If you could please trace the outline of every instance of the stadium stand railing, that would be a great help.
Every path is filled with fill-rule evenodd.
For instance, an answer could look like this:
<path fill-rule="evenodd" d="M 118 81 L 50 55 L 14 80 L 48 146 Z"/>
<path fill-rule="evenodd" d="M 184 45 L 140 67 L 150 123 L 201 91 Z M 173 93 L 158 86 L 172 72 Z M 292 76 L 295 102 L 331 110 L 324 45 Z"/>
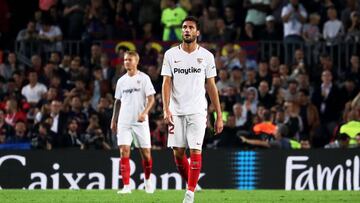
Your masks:
<path fill-rule="evenodd" d="M 333 59 L 334 66 L 340 68 L 348 67 L 351 55 L 360 51 L 360 43 L 344 42 L 339 42 L 331 44 L 324 41 L 311 44 L 307 43 L 285 43 L 282 41 L 258 41 L 257 46 L 257 55 L 259 59 L 269 59 L 270 56 L 275 55 L 283 59 L 283 62 L 287 64 L 292 64 L 294 58 L 293 56 L 297 48 L 300 48 L 304 51 L 306 64 L 311 67 L 316 66 L 319 62 L 319 58 L 321 54 L 326 53 Z M 52 48 L 49 44 L 39 41 L 29 41 L 15 42 L 15 51 L 20 61 L 26 65 L 30 65 L 30 59 L 32 55 L 37 54 L 47 59 L 50 55 L 46 54 L 52 51 L 57 51 L 63 54 L 76 55 L 83 55 L 86 51 L 89 52 L 90 47 L 90 43 L 82 41 L 63 40 L 61 43 L 61 49 Z M 98 44 L 103 44 L 103 41 L 97 41 Z"/>

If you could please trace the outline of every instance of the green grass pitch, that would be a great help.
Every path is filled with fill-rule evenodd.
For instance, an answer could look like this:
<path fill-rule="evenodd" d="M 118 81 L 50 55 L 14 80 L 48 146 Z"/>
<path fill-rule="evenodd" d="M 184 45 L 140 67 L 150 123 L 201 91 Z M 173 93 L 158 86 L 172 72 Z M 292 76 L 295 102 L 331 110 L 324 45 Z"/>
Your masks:
<path fill-rule="evenodd" d="M 133 194 L 122 195 L 118 195 L 115 190 L 0 190 L 0 202 L 5 203 L 28 202 L 26 203 L 51 202 L 106 202 L 129 203 L 156 203 L 160 202 L 181 203 L 184 195 L 185 190 L 169 190 L 165 191 L 161 190 L 157 190 L 154 194 L 147 194 L 143 191 L 136 190 L 131 193 Z M 360 191 L 294 191 L 272 190 L 255 190 L 251 191 L 229 190 L 210 190 L 206 189 L 195 193 L 195 202 L 213 203 L 232 202 L 246 203 L 267 202 L 281 202 L 285 203 L 290 202 L 302 203 L 309 202 L 334 202 L 338 203 L 349 202 L 360 202 Z"/>

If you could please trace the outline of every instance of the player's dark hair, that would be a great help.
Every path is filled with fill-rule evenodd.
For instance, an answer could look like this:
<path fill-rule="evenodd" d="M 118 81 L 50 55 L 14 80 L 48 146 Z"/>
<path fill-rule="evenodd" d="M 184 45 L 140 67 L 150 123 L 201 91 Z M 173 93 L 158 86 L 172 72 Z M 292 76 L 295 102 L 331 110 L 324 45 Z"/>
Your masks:
<path fill-rule="evenodd" d="M 198 19 L 196 17 L 192 16 L 188 16 L 182 21 L 182 25 L 185 21 L 190 21 L 195 23 L 196 25 L 196 29 L 199 30 L 200 28 L 200 23 Z"/>
<path fill-rule="evenodd" d="M 279 134 L 283 137 L 286 137 L 287 136 L 289 131 L 288 132 L 288 127 L 284 124 L 280 124 L 282 123 L 278 124 L 277 125 L 278 130 Z"/>
<path fill-rule="evenodd" d="M 266 109 L 264 112 L 263 117 L 264 121 L 271 121 L 271 115 L 272 117 L 271 112 L 272 111 L 270 111 Z"/>

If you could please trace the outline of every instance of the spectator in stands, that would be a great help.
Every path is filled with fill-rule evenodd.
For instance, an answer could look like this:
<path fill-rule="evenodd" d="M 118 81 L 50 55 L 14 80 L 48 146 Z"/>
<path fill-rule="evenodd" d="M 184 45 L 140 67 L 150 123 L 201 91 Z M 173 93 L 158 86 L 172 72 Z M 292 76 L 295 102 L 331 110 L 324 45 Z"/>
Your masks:
<path fill-rule="evenodd" d="M 341 98 L 338 88 L 334 82 L 333 84 L 333 79 L 331 71 L 327 70 L 323 70 L 321 78 L 322 84 L 316 87 L 312 96 L 312 101 L 319 111 L 321 124 L 324 130 L 323 134 L 328 140 L 331 135 L 336 124 L 340 117 L 340 113 L 343 108 L 343 105 L 340 98 Z"/>
<path fill-rule="evenodd" d="M 328 53 L 325 52 L 320 55 L 319 66 L 320 67 L 313 68 L 311 75 L 312 76 L 311 80 L 316 84 L 318 84 L 321 82 L 322 72 L 326 70 L 330 71 L 334 80 L 337 80 L 337 74 L 336 70 L 334 66 L 333 59 Z"/>
<path fill-rule="evenodd" d="M 6 95 L 7 95 L 7 91 L 8 87 L 7 88 L 8 84 L 7 82 L 1 75 L 0 78 L 0 101 L 3 101 Z"/>
<path fill-rule="evenodd" d="M 43 19 L 41 28 L 39 32 L 39 40 L 41 40 L 43 46 L 44 52 L 49 53 L 53 51 L 58 51 L 58 52 L 62 51 L 62 43 L 63 35 L 61 30 L 59 26 L 53 24 L 47 17 Z"/>
<path fill-rule="evenodd" d="M 290 1 L 287 5 L 282 8 L 282 18 L 284 25 L 284 39 L 286 43 L 302 42 L 303 40 L 301 36 L 302 27 L 305 22 L 307 17 L 307 13 L 305 9 L 301 3 L 300 4 L 298 0 L 290 0 Z"/>
<path fill-rule="evenodd" d="M 293 53 L 292 52 L 293 48 L 298 44 L 296 43 L 301 43 L 303 42 L 302 33 L 302 29 L 303 25 L 306 21 L 307 16 L 307 12 L 301 3 L 300 4 L 298 0 L 290 0 L 290 2 L 285 6 L 282 9 L 281 18 L 282 16 L 284 31 L 284 42 L 286 43 L 285 48 L 285 62 L 288 62 Z"/>
<path fill-rule="evenodd" d="M 282 85 L 283 87 L 283 81 L 282 83 L 281 78 L 279 74 L 273 74 L 272 77 L 271 87 L 269 93 L 273 95 L 273 97 L 275 97 L 275 93 L 276 93 L 278 89 L 282 89 L 283 92 Z"/>
<path fill-rule="evenodd" d="M 238 25 L 234 10 L 234 9 L 232 6 L 228 5 L 224 7 L 224 16 L 225 24 L 227 29 L 231 34 L 233 43 L 235 41 L 239 41 L 240 37 L 240 25 Z"/>
<path fill-rule="evenodd" d="M 72 60 L 70 55 L 66 54 L 62 57 L 61 63 L 59 64 L 59 68 L 60 68 L 66 72 L 64 73 L 68 73 L 70 68 L 70 65 Z"/>
<path fill-rule="evenodd" d="M 86 7 L 87 1 L 79 0 L 74 0 L 70 1 L 65 1 L 64 3 L 65 7 L 64 10 L 63 15 L 65 19 L 65 25 L 66 36 L 68 39 L 75 40 L 80 40 L 84 29 L 84 23 L 83 25 L 84 17 L 84 10 Z"/>
<path fill-rule="evenodd" d="M 274 135 L 276 126 L 272 123 L 272 116 L 270 111 L 266 109 L 266 111 L 265 109 L 261 118 L 263 120 L 253 126 L 252 130 L 255 136 L 262 140 L 268 140 L 272 139 L 273 135 Z"/>
<path fill-rule="evenodd" d="M 275 19 L 272 15 L 270 15 L 266 17 L 266 21 L 265 28 L 262 29 L 260 34 L 260 38 L 259 39 L 267 41 L 275 41 L 282 40 L 282 34 L 278 29 L 276 26 Z"/>
<path fill-rule="evenodd" d="M 244 70 L 249 69 L 254 69 L 256 70 L 258 65 L 257 62 L 253 59 L 251 59 L 249 58 L 245 49 L 240 49 L 237 56 L 240 64 L 239 65 L 240 68 Z"/>
<path fill-rule="evenodd" d="M 246 23 L 250 22 L 251 23 L 255 26 L 255 31 L 257 32 L 265 25 L 266 15 L 270 10 L 270 0 L 246 0 L 244 1 L 243 2 L 243 7 L 248 10 L 247 11 L 245 22 Z"/>
<path fill-rule="evenodd" d="M 40 123 L 37 130 L 36 131 L 32 133 L 31 144 L 32 148 L 36 149 L 51 150 L 52 148 L 52 142 L 53 136 L 50 130 L 50 125 L 46 124 L 48 123 L 42 122 L 44 123 Z"/>
<path fill-rule="evenodd" d="M 75 87 L 75 81 L 78 79 L 85 79 L 88 71 L 82 66 L 81 65 L 80 60 L 79 60 L 75 58 L 71 61 L 69 72 L 68 70 L 68 79 L 67 77 L 65 84 L 66 82 L 66 87 L 69 91 L 70 90 Z"/>
<path fill-rule="evenodd" d="M 238 130 L 239 130 L 236 125 L 236 120 L 234 115 L 232 114 L 231 113 L 228 117 L 227 121 L 222 132 L 219 137 L 219 142 L 217 143 L 217 147 L 231 148 L 235 148 L 240 147 L 241 143 L 241 141 L 237 135 Z"/>
<path fill-rule="evenodd" d="M 307 72 L 306 68 L 304 52 L 301 48 L 295 50 L 294 59 L 294 61 L 292 61 L 291 72 L 291 77 L 295 77 L 300 73 L 305 73 Z"/>
<path fill-rule="evenodd" d="M 299 89 L 304 89 L 308 90 L 310 94 L 313 92 L 313 86 L 310 85 L 309 76 L 309 75 L 305 73 L 302 73 L 296 76 L 298 77 L 294 78 L 296 79 L 298 83 L 298 89 L 301 90 Z"/>
<path fill-rule="evenodd" d="M 60 25 L 58 26 L 63 27 L 64 22 L 63 21 L 63 6 L 61 5 L 54 5 L 52 6 L 51 6 L 48 12 L 49 13 L 49 17 L 55 25 Z M 55 0 L 54 3 L 56 3 Z"/>
<path fill-rule="evenodd" d="M 266 109 L 270 109 L 275 103 L 275 101 L 273 97 L 269 92 L 269 84 L 266 80 L 262 80 L 259 85 L 258 90 L 258 99 L 259 103 L 260 103 L 264 105 Z"/>
<path fill-rule="evenodd" d="M 298 97 L 298 82 L 294 79 L 290 79 L 288 82 L 288 86 L 284 93 L 284 97 L 286 101 L 296 101 L 296 100 Z"/>
<path fill-rule="evenodd" d="M 73 118 L 68 121 L 65 136 L 64 134 L 64 139 L 63 146 L 66 147 L 72 147 L 81 149 L 81 150 L 85 149 L 85 147 L 83 139 L 83 135 L 79 129 L 78 122 L 77 120 Z"/>
<path fill-rule="evenodd" d="M 351 24 L 346 26 L 346 31 L 347 31 L 345 39 L 345 41 L 349 42 L 353 42 L 358 43 L 360 40 L 360 36 L 359 38 L 360 32 L 360 11 L 353 11 L 351 14 Z"/>
<path fill-rule="evenodd" d="M 268 62 L 267 64 L 267 61 L 263 60 L 262 59 L 259 63 L 258 68 L 257 81 L 262 81 L 264 80 L 268 82 L 268 84 L 271 83 L 272 78 L 270 74 Z"/>
<path fill-rule="evenodd" d="M 341 21 L 337 19 L 337 12 L 335 8 L 336 7 L 329 7 L 327 10 L 328 21 L 325 22 L 323 29 L 323 37 L 328 43 L 330 45 L 334 43 L 338 42 L 344 33 L 344 29 L 343 25 Z"/>
<path fill-rule="evenodd" d="M 107 16 L 107 10 L 105 9 L 101 0 L 91 0 L 89 5 L 88 6 L 85 10 L 85 31 L 83 34 L 82 39 L 87 41 L 100 40 L 106 39 L 107 30 L 106 29 L 106 24 L 107 19 L 106 14 Z"/>
<path fill-rule="evenodd" d="M 96 109 L 96 112 L 99 118 L 99 123 L 102 130 L 105 135 L 109 135 L 110 133 L 110 129 L 107 127 L 110 126 L 110 123 L 112 115 L 112 106 L 109 100 L 106 96 L 104 96 L 100 98 L 100 99 Z"/>
<path fill-rule="evenodd" d="M 21 88 L 23 87 L 24 83 L 24 78 L 23 74 L 20 73 L 22 72 L 16 71 L 13 74 L 12 78 L 10 78 L 7 82 L 7 94 L 4 95 L 5 98 L 13 98 L 17 100 L 17 101 L 21 101 L 26 99 L 21 93 Z"/>
<path fill-rule="evenodd" d="M 244 26 L 244 30 L 241 34 L 240 37 L 240 41 L 254 41 L 258 40 L 258 34 L 259 33 L 255 32 L 254 26 L 251 22 L 247 22 Z"/>
<path fill-rule="evenodd" d="M 167 0 L 167 3 L 166 8 L 163 9 L 161 17 L 161 22 L 164 26 L 163 35 L 162 39 L 164 40 L 162 41 L 173 41 L 177 40 L 178 41 L 182 39 L 181 34 L 181 28 L 182 20 L 187 16 L 187 12 L 181 7 L 176 5 L 176 1 L 174 0 Z"/>
<path fill-rule="evenodd" d="M 241 69 L 237 66 L 236 66 L 232 68 L 230 75 L 230 81 L 232 85 L 236 88 L 237 93 L 240 93 L 240 87 L 243 82 L 243 70 Z"/>
<path fill-rule="evenodd" d="M 236 49 L 236 47 L 231 43 L 227 43 L 223 48 L 224 51 L 221 52 L 224 52 L 221 57 L 221 60 L 223 60 L 223 64 L 229 72 L 233 67 L 239 66 L 240 65 L 239 62 L 238 54 L 240 50 Z"/>
<path fill-rule="evenodd" d="M 243 91 L 245 89 L 249 87 L 252 87 L 257 88 L 259 83 L 258 82 L 256 75 L 256 71 L 254 69 L 250 68 L 248 69 L 246 69 L 246 78 L 243 82 L 241 86 L 241 90 Z"/>
<path fill-rule="evenodd" d="M 269 64 L 269 70 L 271 75 L 279 73 L 280 63 L 280 61 L 279 56 L 276 56 L 274 55 L 270 57 Z"/>
<path fill-rule="evenodd" d="M 275 139 L 271 141 L 265 140 L 266 141 L 263 140 L 249 139 L 242 136 L 240 137 L 243 143 L 262 147 L 269 148 L 288 149 L 296 148 L 300 148 L 300 143 L 295 143 L 291 140 L 287 138 L 286 137 L 288 132 L 288 128 L 287 126 L 282 124 L 278 124 L 275 129 L 274 135 Z"/>
<path fill-rule="evenodd" d="M 141 57 L 142 55 L 141 61 L 141 65 L 143 66 L 156 65 L 157 63 L 157 57 L 158 53 L 157 50 L 152 47 L 152 42 L 148 41 L 145 41 L 141 52 L 140 53 Z"/>
<path fill-rule="evenodd" d="M 353 100 L 359 92 L 359 85 L 360 84 L 356 83 L 355 78 L 351 77 L 349 77 L 345 79 L 345 80 L 342 84 L 341 89 L 340 87 L 340 91 L 342 94 L 343 102 L 344 104 L 348 102 Z"/>
<path fill-rule="evenodd" d="M 91 70 L 95 68 L 96 67 L 101 66 L 101 63 L 102 49 L 100 45 L 95 43 L 96 44 L 92 44 L 90 50 L 91 48 L 91 53 L 90 60 L 89 58 L 87 65 L 86 63 L 86 68 L 90 69 Z"/>
<path fill-rule="evenodd" d="M 43 84 L 39 82 L 38 81 L 38 74 L 36 71 L 32 70 L 30 70 L 28 74 L 28 76 L 29 84 L 28 84 L 22 88 L 21 93 L 31 105 L 35 106 L 45 94 L 47 91 L 47 87 Z"/>
<path fill-rule="evenodd" d="M 218 11 L 216 7 L 214 6 L 210 6 L 207 8 L 203 8 L 203 11 L 202 16 L 199 17 L 200 27 L 201 35 L 203 40 L 206 41 L 210 41 L 213 35 L 214 37 L 218 31 L 217 27 Z M 225 24 L 223 20 L 223 27 L 225 27 Z"/>
<path fill-rule="evenodd" d="M 303 75 L 307 75 L 307 70 L 306 72 L 305 64 L 303 62 L 299 62 L 299 63 L 293 66 L 292 69 L 291 76 L 290 74 L 289 79 L 297 79 Z"/>
<path fill-rule="evenodd" d="M 303 131 L 303 125 L 302 120 L 300 114 L 300 109 L 298 104 L 294 101 L 287 101 L 284 103 L 285 115 L 285 119 L 284 124 L 287 125 L 289 130 L 287 136 L 288 138 L 293 139 L 300 140 L 300 132 Z"/>
<path fill-rule="evenodd" d="M 158 66 L 153 65 L 149 65 L 151 66 L 148 66 L 147 74 L 148 74 L 153 85 L 156 92 L 161 92 L 162 84 L 162 79 L 163 79 L 160 75 L 160 70 L 156 67 Z"/>
<path fill-rule="evenodd" d="M 23 65 L 19 64 L 17 60 L 16 55 L 14 52 L 9 52 L 7 57 L 7 61 L 5 63 L 1 64 L 0 65 L 0 74 L 5 80 L 9 80 L 12 76 L 15 71 L 24 71 L 24 69 L 25 69 Z"/>
<path fill-rule="evenodd" d="M 85 146 L 85 148 L 90 149 L 88 148 L 103 149 L 109 150 L 111 149 L 110 145 L 106 142 L 105 136 L 100 127 L 99 123 L 99 119 L 97 115 L 94 114 L 90 116 L 89 120 L 89 124 L 86 130 L 86 134 L 85 134 L 83 139 Z"/>
<path fill-rule="evenodd" d="M 293 77 L 289 76 L 289 68 L 287 64 L 281 64 L 279 68 L 279 73 L 278 73 L 280 78 L 282 82 L 282 83 L 286 83 L 286 81 L 287 81 L 291 78 Z"/>
<path fill-rule="evenodd" d="M 309 45 L 313 45 L 320 40 L 321 36 L 320 30 L 318 26 L 319 26 L 320 20 L 320 15 L 316 13 L 312 13 L 309 17 L 309 21 L 306 25 L 305 23 L 302 33 L 302 36 L 307 44 Z"/>
<path fill-rule="evenodd" d="M 285 110 L 279 105 L 277 106 L 275 106 L 274 109 L 275 117 L 273 123 L 277 125 L 278 124 L 284 124 L 285 120 Z"/>
<path fill-rule="evenodd" d="M 39 39 L 38 38 L 38 33 L 35 26 L 35 22 L 33 20 L 29 20 L 26 28 L 21 30 L 17 35 L 16 40 L 16 41 L 21 42 L 26 41 L 28 42 Z"/>
<path fill-rule="evenodd" d="M 149 41 L 160 40 L 158 36 L 155 32 L 156 32 L 154 27 L 155 27 L 152 23 L 148 22 L 147 22 L 142 25 L 142 27 L 141 32 L 138 32 L 138 36 L 137 39 L 140 39 L 145 41 Z"/>
<path fill-rule="evenodd" d="M 35 54 L 31 56 L 31 64 L 30 68 L 34 70 L 38 73 L 38 75 L 42 73 L 43 69 L 42 71 L 42 59 L 39 55 Z"/>
<path fill-rule="evenodd" d="M 6 139 L 7 138 L 14 134 L 14 128 L 5 121 L 5 114 L 4 110 L 0 109 L 0 138 L 1 136 L 0 140 L 3 140 L 1 141 L 0 142 L 0 143 L 4 143 Z"/>
<path fill-rule="evenodd" d="M 228 73 L 226 69 L 221 69 L 219 72 L 219 79 L 216 83 L 217 88 L 221 96 L 222 95 L 225 93 L 225 89 L 229 87 L 231 84 L 231 83 L 229 79 Z"/>
<path fill-rule="evenodd" d="M 215 22 L 215 32 L 208 36 L 209 41 L 217 41 L 227 43 L 232 42 L 234 41 L 235 33 L 230 28 L 226 26 L 225 21 L 223 18 L 217 18 Z"/>
<path fill-rule="evenodd" d="M 6 143 L 11 144 L 28 143 L 30 143 L 29 135 L 27 129 L 25 122 L 21 120 L 17 120 L 14 126 L 15 132 L 14 134 L 7 138 Z"/>
<path fill-rule="evenodd" d="M 248 110 L 247 115 L 243 115 L 243 109 L 242 104 L 238 102 L 233 105 L 232 113 L 233 111 L 235 119 L 235 124 L 237 128 L 244 130 L 248 130 L 249 128 L 250 127 L 246 124 L 249 124 L 249 121 L 251 121 L 251 112 L 249 111 Z"/>
<path fill-rule="evenodd" d="M 14 127 L 16 123 L 16 122 L 21 121 L 26 122 L 27 120 L 27 118 L 25 112 L 20 108 L 17 100 L 10 98 L 10 99 L 6 101 L 5 108 L 5 113 L 6 111 L 5 118 L 5 122 L 9 125 Z"/>
<path fill-rule="evenodd" d="M 352 17 L 353 12 L 360 12 L 360 2 L 357 0 L 346 0 L 346 8 L 342 10 L 341 15 L 341 20 L 344 26 L 349 28 L 352 24 Z"/>
<path fill-rule="evenodd" d="M 350 65 L 345 72 L 345 78 L 352 78 L 357 82 L 355 83 L 360 84 L 360 59 L 358 55 L 354 53 L 351 57 L 350 60 Z"/>
<path fill-rule="evenodd" d="M 87 95 L 91 96 L 91 107 L 94 109 L 96 109 L 101 97 L 111 92 L 111 88 L 109 80 L 104 79 L 103 75 L 102 70 L 101 68 L 95 68 L 93 71 L 93 79 L 91 83 L 90 84 L 90 90 L 93 90 Z M 84 91 L 86 92 L 87 91 L 83 89 L 83 91 Z M 86 87 L 84 86 L 83 86 L 84 88 Z"/>
<path fill-rule="evenodd" d="M 48 61 L 53 63 L 57 66 L 59 66 L 59 65 L 61 61 L 61 56 L 60 52 L 57 52 L 55 51 L 50 53 L 50 57 Z"/>
<path fill-rule="evenodd" d="M 76 118 L 78 121 L 79 128 L 82 132 L 83 131 L 86 129 L 87 119 L 88 119 L 87 115 L 82 112 L 83 108 L 82 106 L 82 102 L 79 95 L 75 95 L 71 97 L 69 103 L 70 104 L 70 108 L 67 116 L 70 118 Z"/>
<path fill-rule="evenodd" d="M 332 148 L 338 148 L 345 149 L 349 148 L 350 139 L 349 135 L 345 134 L 347 133 L 344 133 L 340 134 L 338 138 L 335 141 L 328 144 L 323 147 L 327 149 Z"/>
<path fill-rule="evenodd" d="M 47 87 L 50 85 L 50 81 L 51 79 L 55 74 L 55 70 L 56 64 L 53 63 L 53 62 L 49 62 L 44 66 L 43 71 L 43 75 L 42 73 L 39 77 L 39 82 L 43 84 Z"/>
<path fill-rule="evenodd" d="M 300 140 L 301 149 L 310 149 L 311 147 L 310 141 L 306 139 L 301 139 L 303 140 Z"/>
<path fill-rule="evenodd" d="M 228 87 L 224 89 L 223 93 L 220 97 L 220 99 L 224 104 L 225 102 L 225 110 L 230 112 L 232 111 L 232 107 L 236 102 L 240 102 L 241 101 L 241 97 L 237 92 L 237 88 L 231 84 Z"/>
<path fill-rule="evenodd" d="M 51 85 L 46 93 L 46 95 L 39 101 L 37 106 L 38 108 L 40 107 L 41 109 L 42 105 L 51 103 L 54 100 L 61 100 L 62 98 L 59 94 L 59 90 L 56 88 L 52 86 Z"/>
<path fill-rule="evenodd" d="M 257 110 L 258 100 L 258 93 L 256 88 L 254 87 L 249 87 L 246 89 L 245 96 L 243 103 L 243 115 L 246 116 L 249 110 L 252 114 L 256 114 Z"/>

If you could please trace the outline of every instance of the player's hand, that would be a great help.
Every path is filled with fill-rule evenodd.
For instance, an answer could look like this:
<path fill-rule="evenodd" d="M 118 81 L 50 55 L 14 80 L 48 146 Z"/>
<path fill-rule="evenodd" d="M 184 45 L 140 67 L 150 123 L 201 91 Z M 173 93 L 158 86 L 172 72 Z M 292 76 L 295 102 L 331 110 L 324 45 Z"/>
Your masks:
<path fill-rule="evenodd" d="M 167 125 L 174 125 L 174 124 L 171 111 L 170 110 L 166 110 L 165 112 L 164 110 L 164 120 Z"/>
<path fill-rule="evenodd" d="M 221 133 L 223 129 L 223 122 L 222 118 L 217 118 L 214 125 L 215 135 L 217 135 Z"/>
<path fill-rule="evenodd" d="M 147 114 L 146 113 L 142 113 L 138 116 L 138 120 L 136 121 L 140 122 L 144 122 L 146 118 Z"/>
<path fill-rule="evenodd" d="M 248 142 L 247 141 L 247 140 L 244 136 L 240 136 L 241 141 L 244 143 Z"/>
<path fill-rule="evenodd" d="M 116 133 L 117 131 L 117 123 L 115 122 L 111 122 L 111 126 L 110 127 L 113 133 Z"/>

